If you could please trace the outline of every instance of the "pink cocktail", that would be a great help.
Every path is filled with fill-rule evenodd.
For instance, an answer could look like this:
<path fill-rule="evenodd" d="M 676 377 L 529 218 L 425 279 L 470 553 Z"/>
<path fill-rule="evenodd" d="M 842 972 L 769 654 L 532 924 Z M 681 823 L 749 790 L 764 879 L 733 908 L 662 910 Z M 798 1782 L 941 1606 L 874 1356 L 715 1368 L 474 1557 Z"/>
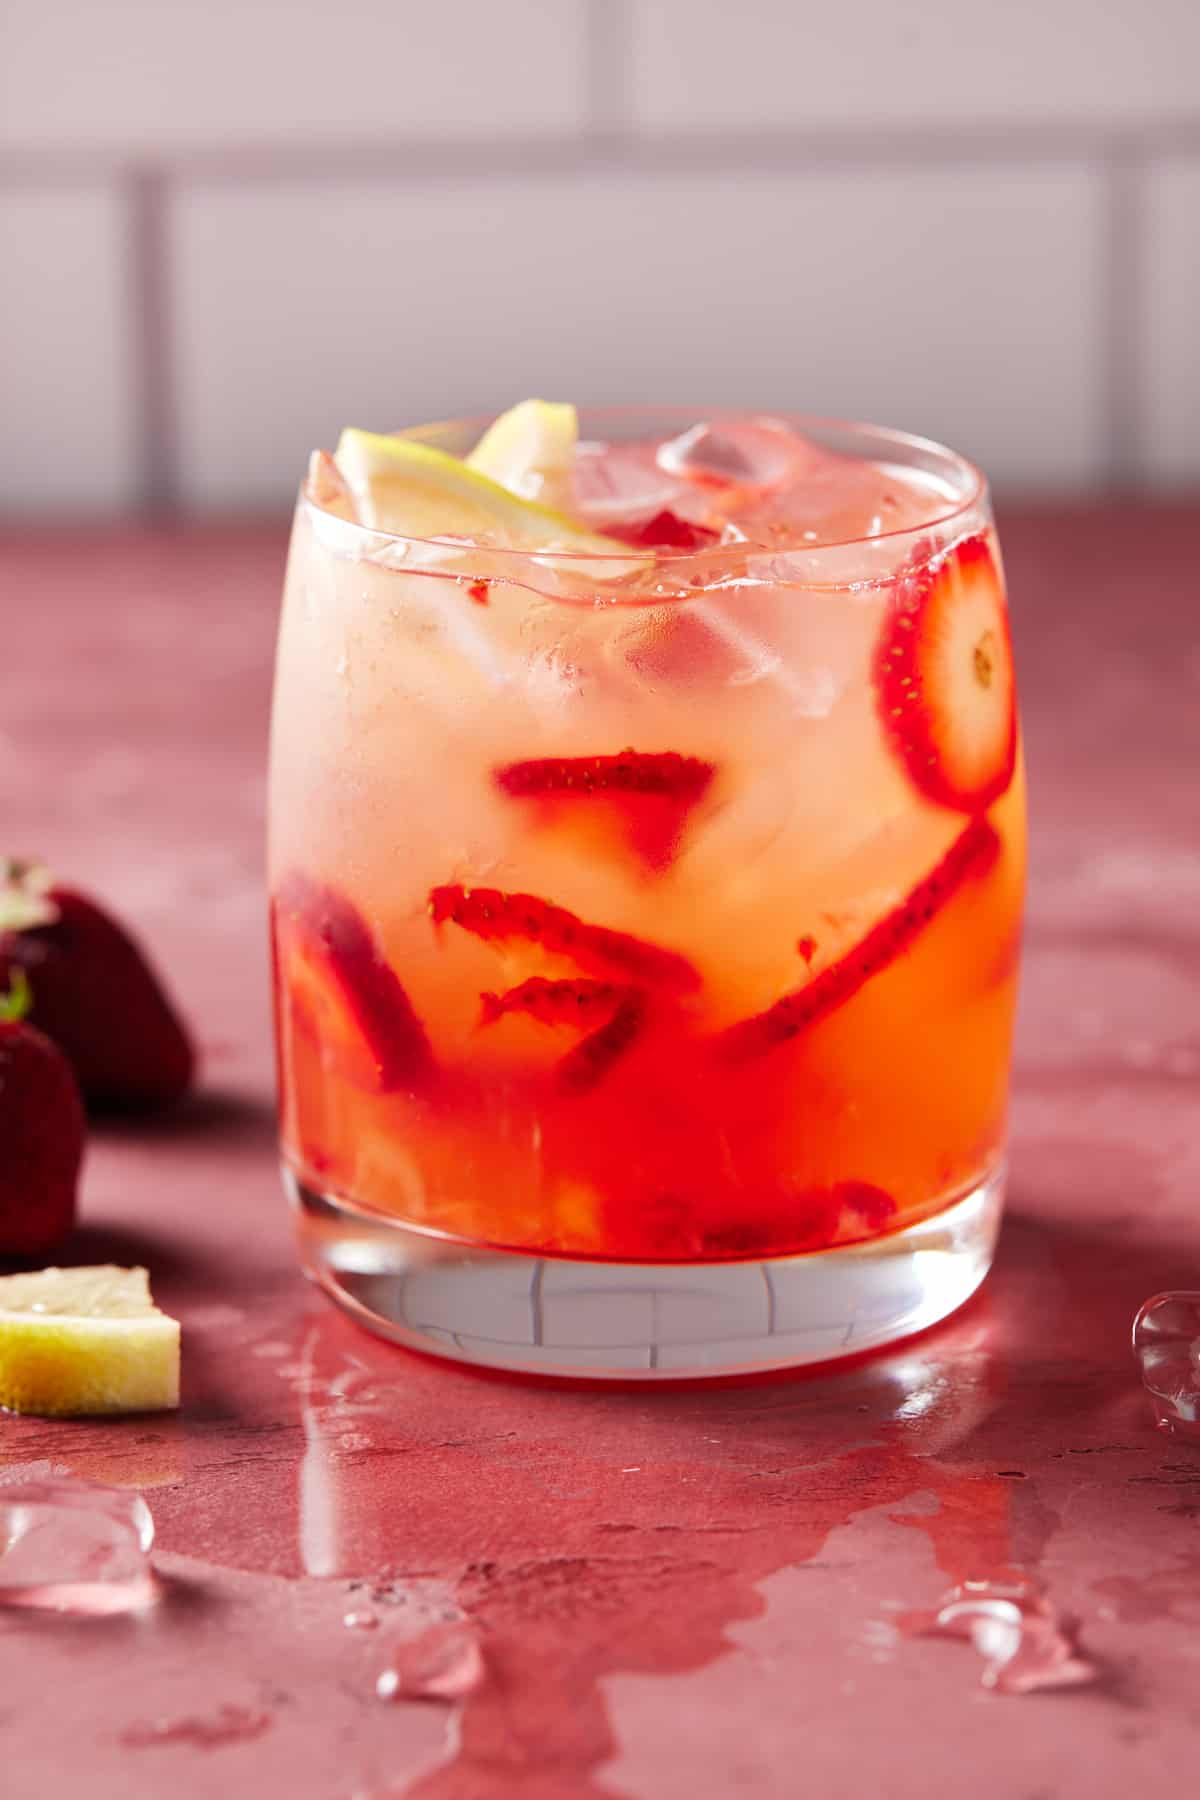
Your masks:
<path fill-rule="evenodd" d="M 935 446 L 869 428 L 761 418 L 585 417 L 578 442 L 559 409 L 530 408 L 500 427 L 494 466 L 466 461 L 480 427 L 440 426 L 385 441 L 347 433 L 337 459 L 317 458 L 297 510 L 280 642 L 273 743 L 271 862 L 283 1149 L 309 1267 L 346 1305 L 389 1334 L 454 1355 L 547 1372 L 696 1374 L 821 1359 L 892 1339 L 953 1309 L 986 1272 L 998 1213 L 1024 874 L 1023 785 L 1003 579 L 983 483 L 970 466 Z"/>

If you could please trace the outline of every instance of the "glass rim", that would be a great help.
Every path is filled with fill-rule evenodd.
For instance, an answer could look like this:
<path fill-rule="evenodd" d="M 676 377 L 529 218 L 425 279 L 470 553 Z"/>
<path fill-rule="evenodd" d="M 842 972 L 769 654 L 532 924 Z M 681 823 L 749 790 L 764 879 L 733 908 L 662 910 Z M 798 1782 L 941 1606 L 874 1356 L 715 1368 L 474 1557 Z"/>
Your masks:
<path fill-rule="evenodd" d="M 970 459 L 937 440 L 887 426 L 835 416 L 726 406 L 709 408 L 643 403 L 580 407 L 581 420 L 599 423 L 672 418 L 681 427 L 711 422 L 778 422 L 805 435 L 839 433 L 898 452 L 897 467 L 919 467 L 921 457 L 942 465 L 945 476 L 957 476 L 963 491 L 921 521 L 883 532 L 825 539 L 817 543 L 769 545 L 748 540 L 711 544 L 689 549 L 630 545 L 611 550 L 497 545 L 454 536 L 425 536 L 394 531 L 344 518 L 307 494 L 307 477 L 300 484 L 299 505 L 336 524 L 348 543 L 358 537 L 377 546 L 382 542 L 485 554 L 490 558 L 511 559 L 509 566 L 557 566 L 567 570 L 586 564 L 614 567 L 637 559 L 677 570 L 690 564 L 706 565 L 713 558 L 803 555 L 817 557 L 828 551 L 880 545 L 949 526 L 986 503 L 989 491 L 986 475 Z M 500 414 L 492 413 L 441 419 L 403 428 L 392 434 L 427 442 L 429 434 L 460 430 L 480 437 Z M 864 453 L 857 460 L 877 463 L 885 459 Z"/>

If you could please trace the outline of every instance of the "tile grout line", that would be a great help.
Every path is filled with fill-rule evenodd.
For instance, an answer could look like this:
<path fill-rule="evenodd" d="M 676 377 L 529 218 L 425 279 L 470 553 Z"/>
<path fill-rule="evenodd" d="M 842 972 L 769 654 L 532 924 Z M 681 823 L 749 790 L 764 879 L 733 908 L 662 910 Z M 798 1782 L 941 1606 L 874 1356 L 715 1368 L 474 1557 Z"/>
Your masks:
<path fill-rule="evenodd" d="M 140 511 L 148 518 L 171 516 L 178 510 L 180 497 L 177 445 L 177 418 L 171 319 L 168 233 L 170 197 L 167 178 L 161 169 L 143 165 L 127 171 L 124 180 L 127 227 L 126 270 L 138 500 Z"/>
<path fill-rule="evenodd" d="M 616 170 L 631 176 L 710 174 L 716 172 L 778 174 L 983 165 L 1018 168 L 1049 162 L 1092 160 L 1098 164 L 1133 156 L 1200 155 L 1200 119 L 1118 128 L 1035 121 L 1018 132 L 986 124 L 917 128 L 780 130 L 711 133 L 634 131 L 630 114 L 631 40 L 611 34 L 612 19 L 588 37 L 587 119 L 582 130 L 533 136 L 430 141 L 424 138 L 332 142 L 322 145 L 240 143 L 166 153 L 153 166 L 162 181 L 219 185 L 241 181 L 384 179 L 424 182 L 452 179 L 546 178 Z M 0 187 L 52 187 L 94 182 L 98 178 L 136 179 L 151 172 L 126 156 L 80 149 L 71 151 L 0 152 Z M 625 0 L 609 0 L 623 12 Z M 607 20 L 609 6 L 594 15 Z"/>
<path fill-rule="evenodd" d="M 1103 309 L 1101 355 L 1101 374 L 1106 452 L 1105 474 L 1108 486 L 1117 494 L 1143 490 L 1146 484 L 1145 384 L 1146 198 L 1146 160 L 1136 149 L 1127 146 L 1111 150 L 1104 163 L 1104 212 L 1100 278 Z"/>

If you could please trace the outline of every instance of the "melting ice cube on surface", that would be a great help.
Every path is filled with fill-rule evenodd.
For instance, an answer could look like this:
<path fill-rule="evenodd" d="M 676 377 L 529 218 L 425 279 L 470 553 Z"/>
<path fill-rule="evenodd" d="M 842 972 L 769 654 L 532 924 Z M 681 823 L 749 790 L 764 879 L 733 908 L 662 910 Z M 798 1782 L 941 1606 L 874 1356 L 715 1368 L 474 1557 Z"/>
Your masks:
<path fill-rule="evenodd" d="M 376 1692 L 381 1699 L 428 1699 L 449 1702 L 463 1698 L 476 1689 L 483 1679 L 484 1665 L 478 1637 L 473 1627 L 465 1620 L 456 1620 L 433 1626 L 395 1649 L 388 1666 L 377 1677 Z"/>
<path fill-rule="evenodd" d="M 150 1510 L 141 1495 L 65 1475 L 0 1484 L 0 1605 L 94 1615 L 126 1612 L 146 1606 L 156 1595 L 149 1557 L 155 1531 Z"/>
<path fill-rule="evenodd" d="M 1200 1440 L 1200 1291 L 1168 1291 L 1152 1297 L 1140 1308 L 1133 1325 L 1133 1348 L 1144 1384 L 1152 1400 L 1157 1427 L 1173 1435 Z"/>
<path fill-rule="evenodd" d="M 909 1617 L 909 1629 L 919 1635 L 941 1635 L 969 1640 L 985 1662 L 981 1685 L 1001 1692 L 1020 1694 L 1085 1684 L 1096 1679 L 1098 1670 L 1076 1645 L 1073 1623 L 1056 1609 L 1036 1583 L 1021 1578 L 1009 1581 L 967 1580 L 948 1592 L 935 1612 Z"/>

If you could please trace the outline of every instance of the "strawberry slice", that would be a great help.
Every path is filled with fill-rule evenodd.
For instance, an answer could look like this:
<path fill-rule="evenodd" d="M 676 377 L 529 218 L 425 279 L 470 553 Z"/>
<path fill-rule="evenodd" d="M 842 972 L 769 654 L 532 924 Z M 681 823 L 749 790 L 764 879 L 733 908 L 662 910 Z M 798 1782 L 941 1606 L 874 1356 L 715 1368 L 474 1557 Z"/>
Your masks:
<path fill-rule="evenodd" d="M 885 1191 L 869 1183 L 849 1180 L 799 1192 L 785 1191 L 765 1205 L 761 1200 L 734 1218 L 724 1220 L 705 1231 L 705 1247 L 711 1251 L 748 1255 L 819 1250 L 880 1234 L 891 1225 L 897 1212 L 896 1201 Z"/>
<path fill-rule="evenodd" d="M 849 1000 L 866 982 L 896 960 L 949 900 L 969 875 L 981 873 L 997 855 L 1000 841 L 993 827 L 982 817 L 969 822 L 934 869 L 852 949 L 801 988 L 783 997 L 764 1012 L 732 1025 L 714 1041 L 719 1060 L 734 1064 L 746 1062 L 792 1039 Z"/>
<path fill-rule="evenodd" d="M 694 992 L 702 985 L 699 973 L 683 955 L 625 933 L 586 923 L 567 910 L 533 895 L 451 884 L 435 887 L 429 895 L 429 911 L 435 926 L 450 922 L 486 941 L 503 942 L 522 940 L 540 944 L 547 953 L 568 957 L 580 967 L 604 976 L 615 972 L 642 986 L 677 994 Z"/>
<path fill-rule="evenodd" d="M 594 1026 L 598 1017 L 602 1022 L 559 1063 L 555 1073 L 558 1085 L 569 1093 L 582 1093 L 597 1084 L 640 1034 L 648 1005 L 640 990 L 611 982 L 585 979 L 550 980 L 533 976 L 502 994 L 482 993 L 481 1024 L 492 1024 L 507 1014 L 520 1013 L 549 1026 L 574 1025 Z"/>
<path fill-rule="evenodd" d="M 876 653 L 874 674 L 878 709 L 888 740 L 918 789 L 937 803 L 963 811 L 982 811 L 1008 788 L 1014 772 L 1017 742 L 1015 683 L 1009 625 L 1000 578 L 984 535 L 966 540 L 948 554 L 904 571 L 896 582 L 885 627 Z"/>
<path fill-rule="evenodd" d="M 842 1234 L 861 1236 L 883 1231 L 892 1221 L 897 1211 L 896 1202 L 890 1194 L 873 1184 L 860 1181 L 844 1181 L 835 1185 L 833 1193 L 839 1207 Z"/>
<path fill-rule="evenodd" d="M 590 1034 L 562 1059 L 555 1072 L 558 1085 L 568 1093 L 581 1094 L 595 1087 L 640 1036 L 646 1018 L 648 1003 L 646 996 L 638 990 L 630 990 L 620 1002 L 609 1021 Z"/>
<path fill-rule="evenodd" d="M 509 797 L 534 800 L 542 805 L 548 823 L 556 820 L 564 803 L 569 806 L 581 800 L 599 799 L 619 808 L 631 845 L 651 870 L 665 868 L 676 855 L 687 813 L 706 793 L 716 772 L 712 763 L 674 752 L 650 753 L 627 749 L 617 754 L 533 759 L 502 766 L 495 771 L 494 781 Z"/>
<path fill-rule="evenodd" d="M 617 792 L 663 797 L 690 806 L 706 792 L 715 772 L 713 764 L 674 752 L 646 753 L 628 749 L 618 754 L 587 757 L 533 759 L 503 766 L 494 773 L 497 784 L 511 796 L 575 796 Z"/>
<path fill-rule="evenodd" d="M 356 907 L 337 891 L 296 872 L 283 882 L 272 903 L 272 920 L 279 973 L 281 1009 L 287 1010 L 296 1029 L 340 1048 L 343 1069 L 357 1084 L 376 1092 L 411 1091 L 427 1084 L 435 1068 L 429 1041 L 405 991 Z"/>
<path fill-rule="evenodd" d="M 535 975 L 500 994 L 489 992 L 481 994 L 481 1026 L 493 1024 L 506 1015 L 523 1014 L 547 1025 L 574 1025 L 592 1027 L 598 1022 L 606 1022 L 631 990 L 613 982 L 590 979 L 553 980 Z"/>
<path fill-rule="evenodd" d="M 632 523 L 606 525 L 606 534 L 623 542 L 638 547 L 673 549 L 685 551 L 704 549 L 719 541 L 721 532 L 682 517 L 669 509 L 663 509 L 644 520 Z"/>

